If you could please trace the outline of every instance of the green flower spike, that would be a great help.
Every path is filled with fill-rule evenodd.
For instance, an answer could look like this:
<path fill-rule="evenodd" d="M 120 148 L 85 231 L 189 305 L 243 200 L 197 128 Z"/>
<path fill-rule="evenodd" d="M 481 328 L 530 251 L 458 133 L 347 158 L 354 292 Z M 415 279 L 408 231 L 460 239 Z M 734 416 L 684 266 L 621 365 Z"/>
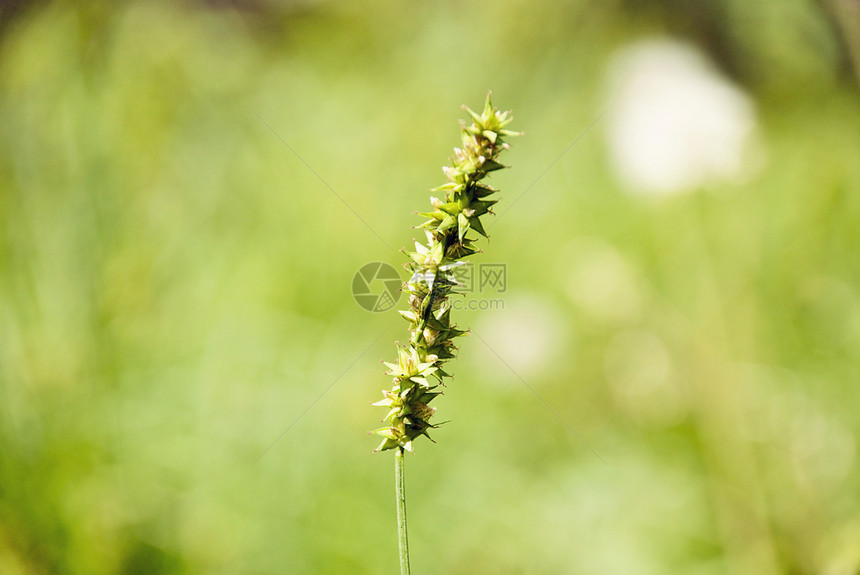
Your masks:
<path fill-rule="evenodd" d="M 398 312 L 409 322 L 410 340 L 404 345 L 398 344 L 398 360 L 393 363 L 384 362 L 393 378 L 392 390 L 383 390 L 384 399 L 374 404 L 389 410 L 383 420 L 385 426 L 373 432 L 384 438 L 375 451 L 383 451 L 399 447 L 412 452 L 414 440 L 421 436 L 429 437 L 428 430 L 437 426 L 429 422 L 436 410 L 428 405 L 438 395 L 446 377 L 451 377 L 442 368 L 443 363 L 456 356 L 452 339 L 465 333 L 451 325 L 449 296 L 460 292 L 453 271 L 467 257 L 479 251 L 470 232 L 488 237 L 480 217 L 490 213 L 496 201 L 485 199 L 497 191 L 482 182 L 491 172 L 506 167 L 496 161 L 500 152 L 509 148 L 504 138 L 520 134 L 505 129 L 512 120 L 508 112 L 501 112 L 493 106 L 489 93 L 482 114 L 465 108 L 472 120 L 471 124 L 462 123 L 462 147 L 455 148 L 451 166 L 442 168 L 449 182 L 431 191 L 445 195 L 443 200 L 431 197 L 433 211 L 419 213 L 427 220 L 419 226 L 426 232 L 426 244 L 415 242 L 415 252 L 405 252 L 411 260 L 405 267 L 412 275 L 402 288 L 408 296 L 409 309 Z"/>

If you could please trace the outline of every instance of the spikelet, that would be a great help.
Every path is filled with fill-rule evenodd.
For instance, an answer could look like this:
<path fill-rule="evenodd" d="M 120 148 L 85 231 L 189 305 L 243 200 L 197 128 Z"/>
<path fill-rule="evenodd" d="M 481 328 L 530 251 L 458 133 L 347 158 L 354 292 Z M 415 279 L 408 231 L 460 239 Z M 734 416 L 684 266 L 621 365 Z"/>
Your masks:
<path fill-rule="evenodd" d="M 414 440 L 423 435 L 429 438 L 428 429 L 437 427 L 429 422 L 436 409 L 428 404 L 441 393 L 440 386 L 449 375 L 443 369 L 443 364 L 457 353 L 452 339 L 466 333 L 451 325 L 449 295 L 456 294 L 458 285 L 453 270 L 464 263 L 463 259 L 479 251 L 475 245 L 476 237 L 470 237 L 470 232 L 488 237 L 480 217 L 490 213 L 496 201 L 486 199 L 497 191 L 481 182 L 492 172 L 506 167 L 496 161 L 500 152 L 509 148 L 504 138 L 520 134 L 504 129 L 512 120 L 508 112 L 501 112 L 493 106 L 489 93 L 481 115 L 465 107 L 472 120 L 470 124 L 462 122 L 462 147 L 455 148 L 451 166 L 442 168 L 449 182 L 431 191 L 444 196 L 444 200 L 431 197 L 433 211 L 420 213 L 426 220 L 420 226 L 426 233 L 426 245 L 415 241 L 415 251 L 406 253 L 410 260 L 406 267 L 412 276 L 402 287 L 408 297 L 409 309 L 398 312 L 409 322 L 410 340 L 405 344 L 398 344 L 398 357 L 394 363 L 383 362 L 389 369 L 386 373 L 394 378 L 392 390 L 383 390 L 383 399 L 375 404 L 388 410 L 383 422 L 385 426 L 372 432 L 384 438 L 375 451 L 382 451 L 400 447 L 412 452 Z"/>

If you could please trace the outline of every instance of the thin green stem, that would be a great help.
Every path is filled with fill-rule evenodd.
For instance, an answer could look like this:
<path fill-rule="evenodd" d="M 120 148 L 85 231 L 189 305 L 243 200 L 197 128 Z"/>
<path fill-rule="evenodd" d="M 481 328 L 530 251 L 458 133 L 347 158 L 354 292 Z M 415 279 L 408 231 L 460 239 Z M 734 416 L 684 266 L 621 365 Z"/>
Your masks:
<path fill-rule="evenodd" d="M 397 513 L 399 548 L 401 575 L 410 575 L 410 569 L 407 530 L 406 509 L 406 497 L 404 471 L 404 448 L 398 447 L 395 452 L 395 480 L 397 507 Z"/>

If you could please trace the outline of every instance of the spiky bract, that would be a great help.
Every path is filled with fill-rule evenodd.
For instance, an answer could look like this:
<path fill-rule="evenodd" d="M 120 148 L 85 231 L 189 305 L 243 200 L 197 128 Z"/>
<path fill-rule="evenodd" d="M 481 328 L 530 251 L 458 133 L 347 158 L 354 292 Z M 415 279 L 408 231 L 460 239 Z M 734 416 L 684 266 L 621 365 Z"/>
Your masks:
<path fill-rule="evenodd" d="M 489 93 L 482 114 L 466 109 L 473 120 L 470 124 L 462 123 L 462 147 L 455 148 L 451 166 L 442 168 L 449 181 L 432 191 L 446 194 L 443 200 L 431 197 L 433 211 L 420 213 L 427 220 L 419 226 L 425 230 L 427 244 L 415 242 L 415 252 L 405 252 L 412 259 L 406 266 L 412 277 L 402 286 L 409 299 L 409 309 L 398 312 L 409 322 L 411 337 L 407 344 L 398 344 L 398 357 L 395 363 L 384 362 L 393 378 L 392 390 L 383 390 L 384 399 L 374 404 L 390 409 L 384 419 L 385 426 L 374 432 L 384 438 L 376 452 L 399 447 L 412 451 L 413 440 L 422 435 L 429 437 L 427 429 L 437 427 L 429 422 L 436 409 L 428 404 L 441 393 L 440 387 L 449 375 L 442 368 L 444 363 L 455 356 L 456 349 L 452 339 L 465 333 L 451 325 L 449 296 L 457 293 L 458 284 L 453 271 L 467 257 L 479 251 L 474 243 L 477 238 L 467 235 L 472 232 L 488 237 L 480 217 L 490 213 L 496 201 L 486 199 L 497 191 L 482 182 L 491 172 L 506 167 L 496 161 L 499 153 L 509 147 L 504 138 L 518 134 L 504 129 L 512 120 L 508 112 L 501 112 L 493 106 Z"/>

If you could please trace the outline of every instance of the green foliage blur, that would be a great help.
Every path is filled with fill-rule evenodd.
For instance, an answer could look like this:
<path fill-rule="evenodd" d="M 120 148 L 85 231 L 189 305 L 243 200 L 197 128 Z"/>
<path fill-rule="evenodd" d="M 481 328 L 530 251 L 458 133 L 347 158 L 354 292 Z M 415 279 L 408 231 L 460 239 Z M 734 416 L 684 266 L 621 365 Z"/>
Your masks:
<path fill-rule="evenodd" d="M 524 132 L 502 160 L 513 167 L 492 177 L 502 199 L 479 261 L 508 265 L 504 309 L 462 311 L 458 323 L 473 330 L 451 367 L 456 378 L 436 404 L 443 425 L 405 461 L 414 573 L 523 574 L 860 574 L 860 388 L 860 105 L 850 33 L 834 2 L 497 2 L 186 2 L 18 2 L 2 7 L 0 25 L 0 574 L 369 574 L 397 572 L 392 454 L 372 454 L 384 368 L 407 327 L 394 311 L 373 314 L 358 307 L 349 292 L 354 272 L 366 262 L 401 263 L 430 195 L 457 140 L 461 104 L 479 107 L 488 89 Z M 602 114 L 611 98 L 606 71 L 618 49 L 648 37 L 679 38 L 699 48 L 755 104 L 759 167 L 745 179 L 659 196 L 629 192 L 615 175 Z"/>

